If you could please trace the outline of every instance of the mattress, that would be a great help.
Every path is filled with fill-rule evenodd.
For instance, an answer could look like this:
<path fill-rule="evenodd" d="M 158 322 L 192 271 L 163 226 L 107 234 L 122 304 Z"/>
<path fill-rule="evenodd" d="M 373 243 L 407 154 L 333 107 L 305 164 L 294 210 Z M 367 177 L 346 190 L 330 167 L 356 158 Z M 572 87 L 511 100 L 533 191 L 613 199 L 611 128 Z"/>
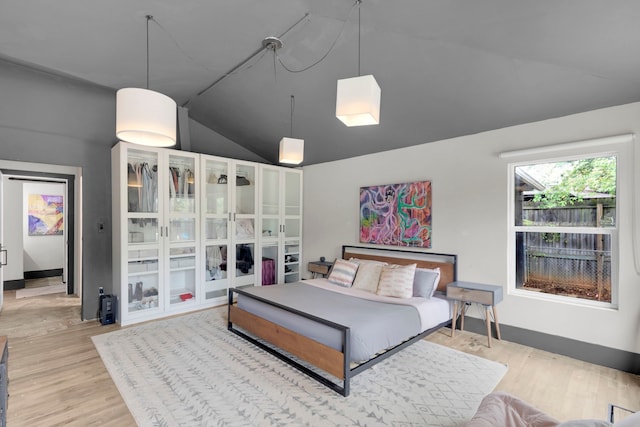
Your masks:
<path fill-rule="evenodd" d="M 313 279 L 300 282 L 262 287 L 245 288 L 243 291 L 282 305 L 350 328 L 351 362 L 360 362 L 368 360 L 378 353 L 388 348 L 395 346 L 416 335 L 451 319 L 450 303 L 443 298 L 435 297 L 430 299 L 420 298 L 403 299 L 387 297 L 381 297 L 359 289 L 345 288 L 330 283 L 325 279 Z M 342 352 L 342 334 L 340 330 L 248 297 L 238 294 L 238 307 Z"/>

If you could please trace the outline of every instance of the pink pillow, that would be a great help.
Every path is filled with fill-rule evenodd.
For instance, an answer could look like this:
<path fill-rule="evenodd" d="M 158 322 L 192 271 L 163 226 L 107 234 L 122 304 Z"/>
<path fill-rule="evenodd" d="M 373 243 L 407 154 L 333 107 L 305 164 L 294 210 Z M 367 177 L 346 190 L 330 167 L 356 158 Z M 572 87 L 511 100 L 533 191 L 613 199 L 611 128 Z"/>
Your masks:
<path fill-rule="evenodd" d="M 358 264 L 348 261 L 341 259 L 336 259 L 333 266 L 328 278 L 329 282 L 345 287 L 351 287 L 354 279 L 358 268 Z"/>

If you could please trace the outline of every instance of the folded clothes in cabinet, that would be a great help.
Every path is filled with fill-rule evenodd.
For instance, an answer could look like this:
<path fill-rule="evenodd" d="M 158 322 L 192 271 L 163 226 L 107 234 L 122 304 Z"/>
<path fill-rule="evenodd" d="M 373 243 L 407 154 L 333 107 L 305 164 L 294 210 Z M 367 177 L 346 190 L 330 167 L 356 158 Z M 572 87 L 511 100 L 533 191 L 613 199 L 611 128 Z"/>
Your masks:
<path fill-rule="evenodd" d="M 275 262 L 273 259 L 262 257 L 262 285 L 271 285 L 276 283 L 275 270 Z"/>

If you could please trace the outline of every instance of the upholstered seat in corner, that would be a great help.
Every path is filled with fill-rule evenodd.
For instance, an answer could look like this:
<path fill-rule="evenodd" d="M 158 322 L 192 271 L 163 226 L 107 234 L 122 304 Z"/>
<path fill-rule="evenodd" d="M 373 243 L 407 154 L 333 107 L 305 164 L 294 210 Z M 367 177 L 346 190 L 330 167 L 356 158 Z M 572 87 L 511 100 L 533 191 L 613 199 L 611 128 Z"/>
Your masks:
<path fill-rule="evenodd" d="M 613 423 L 601 420 L 589 419 L 561 422 L 522 400 L 505 392 L 495 392 L 486 396 L 481 402 L 478 409 L 472 419 L 467 423 L 465 427 L 494 427 L 498 426 L 519 427 L 640 427 L 640 411 L 620 421 Z"/>
<path fill-rule="evenodd" d="M 556 427 L 560 422 L 524 401 L 516 397 L 504 392 L 493 392 L 483 398 L 478 409 L 472 419 L 465 425 L 468 427 L 494 427 L 498 426 L 521 427 Z"/>

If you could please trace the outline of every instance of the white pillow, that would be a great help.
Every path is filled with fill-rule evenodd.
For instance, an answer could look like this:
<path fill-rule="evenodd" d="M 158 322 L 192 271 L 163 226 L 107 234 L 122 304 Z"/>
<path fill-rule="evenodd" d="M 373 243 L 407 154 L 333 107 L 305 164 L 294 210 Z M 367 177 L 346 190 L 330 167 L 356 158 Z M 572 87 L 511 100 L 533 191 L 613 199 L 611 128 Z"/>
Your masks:
<path fill-rule="evenodd" d="M 351 287 L 357 271 L 358 269 L 358 264 L 353 262 L 348 261 L 341 259 L 336 259 L 334 263 L 328 278 L 329 282 L 345 287 Z"/>
<path fill-rule="evenodd" d="M 371 262 L 360 262 L 356 276 L 352 286 L 354 288 L 361 289 L 372 293 L 376 293 L 382 268 L 387 263 Z"/>
<path fill-rule="evenodd" d="M 402 298 L 409 298 L 413 296 L 413 282 L 416 268 L 416 264 L 404 265 L 406 266 L 393 265 L 382 266 L 382 269 L 376 295 Z"/>

